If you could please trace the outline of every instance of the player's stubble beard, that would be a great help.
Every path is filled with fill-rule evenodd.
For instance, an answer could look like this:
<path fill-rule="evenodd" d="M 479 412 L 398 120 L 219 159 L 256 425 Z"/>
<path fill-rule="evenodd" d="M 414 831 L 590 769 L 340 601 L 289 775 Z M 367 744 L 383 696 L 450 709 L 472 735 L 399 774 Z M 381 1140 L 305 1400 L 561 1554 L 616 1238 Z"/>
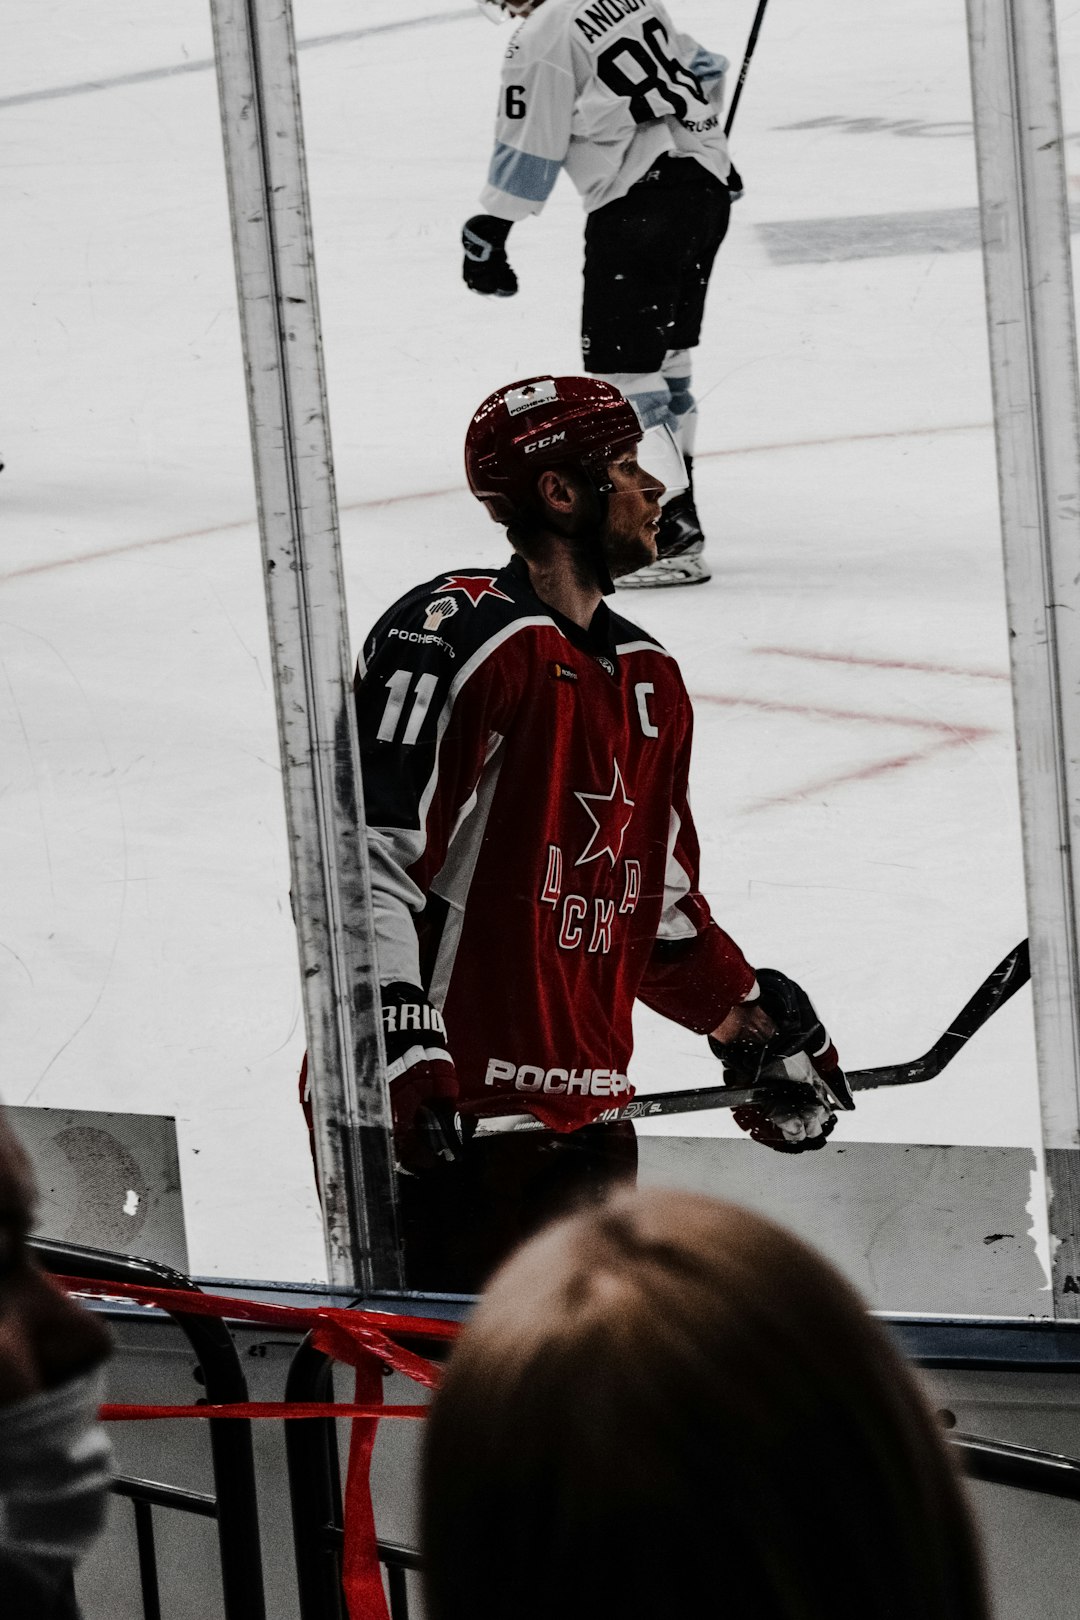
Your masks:
<path fill-rule="evenodd" d="M 655 544 L 649 545 L 640 537 L 621 537 L 603 542 L 603 549 L 611 579 L 616 580 L 656 561 L 657 554 Z"/>
<path fill-rule="evenodd" d="M 606 518 L 598 532 L 577 535 L 571 551 L 571 560 L 576 582 L 582 589 L 590 589 L 600 583 L 602 589 L 606 588 L 602 580 L 598 579 L 598 564 L 602 563 L 613 581 L 656 560 L 656 543 L 649 543 L 640 532 L 629 534 L 611 531 Z"/>
<path fill-rule="evenodd" d="M 602 552 L 612 579 L 616 580 L 656 561 L 657 553 L 655 537 L 656 531 L 649 516 L 645 515 L 632 527 L 624 519 L 621 525 L 618 520 L 618 491 L 608 495 L 608 504 L 599 538 Z"/>
<path fill-rule="evenodd" d="M 551 522 L 551 526 L 567 540 L 576 583 L 585 590 L 599 585 L 605 594 L 610 590 L 612 582 L 655 561 L 657 557 L 656 536 L 660 510 L 659 503 L 638 489 L 607 489 L 602 496 L 589 476 L 579 484 L 579 502 L 572 518 Z"/>

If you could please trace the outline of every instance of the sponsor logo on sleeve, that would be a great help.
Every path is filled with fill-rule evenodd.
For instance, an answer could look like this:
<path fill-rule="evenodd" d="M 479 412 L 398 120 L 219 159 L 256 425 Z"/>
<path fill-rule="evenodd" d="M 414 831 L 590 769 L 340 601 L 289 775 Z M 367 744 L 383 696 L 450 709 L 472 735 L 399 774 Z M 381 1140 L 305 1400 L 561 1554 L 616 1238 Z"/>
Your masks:
<path fill-rule="evenodd" d="M 387 633 L 389 639 L 397 639 L 411 645 L 431 646 L 445 653 L 452 659 L 456 659 L 457 654 L 450 643 L 436 633 L 406 629 L 396 626 L 391 626 Z"/>
<path fill-rule="evenodd" d="M 438 630 L 443 622 L 458 612 L 458 606 L 452 596 L 441 596 L 428 604 L 425 611 L 426 615 L 423 625 L 424 630 L 431 631 Z"/>

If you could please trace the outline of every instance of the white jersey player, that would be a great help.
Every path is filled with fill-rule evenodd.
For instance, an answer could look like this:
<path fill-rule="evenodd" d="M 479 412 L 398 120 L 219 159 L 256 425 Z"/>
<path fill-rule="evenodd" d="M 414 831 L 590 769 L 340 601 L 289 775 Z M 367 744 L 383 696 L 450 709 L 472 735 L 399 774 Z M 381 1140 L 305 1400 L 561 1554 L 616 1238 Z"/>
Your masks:
<path fill-rule="evenodd" d="M 562 168 L 580 193 L 586 210 L 582 351 L 585 369 L 613 383 L 631 400 L 645 428 L 664 422 L 673 430 L 691 470 L 697 412 L 691 389 L 691 350 L 697 345 L 712 264 L 727 227 L 731 200 L 742 188 L 729 156 L 721 115 L 728 61 L 676 28 L 660 0 L 484 0 L 522 19 L 507 49 L 501 80 L 494 149 L 481 201 L 486 212 L 470 219 L 463 230 L 464 280 L 477 293 L 511 296 L 519 286 L 504 248 L 511 225 L 541 211 Z M 620 581 L 620 586 L 699 583 L 709 579 L 692 488 L 666 505 L 657 562 Z"/>

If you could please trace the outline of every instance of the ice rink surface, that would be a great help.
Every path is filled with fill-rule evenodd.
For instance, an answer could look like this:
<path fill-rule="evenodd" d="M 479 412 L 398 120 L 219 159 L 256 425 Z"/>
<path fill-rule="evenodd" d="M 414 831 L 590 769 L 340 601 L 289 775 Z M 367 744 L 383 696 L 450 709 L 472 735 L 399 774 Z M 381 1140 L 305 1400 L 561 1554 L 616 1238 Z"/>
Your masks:
<path fill-rule="evenodd" d="M 0 587 L 0 1089 L 8 1102 L 176 1115 L 192 1268 L 199 1273 L 303 1279 L 323 1276 L 322 1243 L 295 1084 L 303 1037 L 219 121 L 206 0 L 9 0 L 0 86 L 5 232 Z M 697 474 L 714 578 L 705 588 L 620 596 L 619 608 L 655 632 L 681 660 L 698 714 L 693 785 L 706 895 L 749 956 L 806 982 L 851 1068 L 918 1056 L 1026 928 L 963 4 L 926 0 L 868 8 L 855 0 L 772 0 L 731 143 L 747 185 L 719 260 L 694 379 L 701 406 Z M 515 227 L 508 246 L 523 288 L 516 300 L 479 300 L 460 283 L 458 236 L 486 174 L 499 61 L 509 38 L 462 0 L 301 0 L 295 11 L 352 641 L 406 585 L 450 567 L 502 565 L 506 541 L 464 490 L 460 446 L 471 410 L 496 385 L 541 371 L 576 371 L 582 214 L 564 177 L 542 217 Z M 851 1140 L 1036 1146 L 1039 1134 L 1030 997 L 1022 992 L 932 1085 L 865 1096 L 837 1133 Z M 643 1011 L 632 1077 L 641 1090 L 716 1084 L 720 1075 L 701 1040 Z M 677 22 L 739 63 L 754 10 L 751 1 L 671 0 Z M 663 1122 L 676 1133 L 734 1130 L 723 1114 Z M 1075 24 L 1061 16 L 1067 127 Z"/>

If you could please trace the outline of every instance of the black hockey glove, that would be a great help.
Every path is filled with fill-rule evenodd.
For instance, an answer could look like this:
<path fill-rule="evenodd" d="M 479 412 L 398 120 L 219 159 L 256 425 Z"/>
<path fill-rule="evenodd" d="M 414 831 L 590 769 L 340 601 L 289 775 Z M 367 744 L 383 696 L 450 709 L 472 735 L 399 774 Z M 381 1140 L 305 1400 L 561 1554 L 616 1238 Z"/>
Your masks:
<path fill-rule="evenodd" d="M 380 993 L 395 1145 L 401 1168 L 411 1172 L 431 1168 L 436 1161 L 456 1158 L 460 1144 L 455 1122 L 458 1084 L 441 1013 L 431 1006 L 421 989 L 401 981 L 382 986 Z"/>
<path fill-rule="evenodd" d="M 512 222 L 482 214 L 469 219 L 462 230 L 462 244 L 464 251 L 463 278 L 469 288 L 477 293 L 501 297 L 513 296 L 518 290 L 518 280 L 506 257 L 505 244 Z"/>
<path fill-rule="evenodd" d="M 726 183 L 732 203 L 741 198 L 744 192 L 743 182 L 738 170 L 731 164 Z"/>
<path fill-rule="evenodd" d="M 776 1025 L 776 1034 L 763 1044 L 744 1039 L 722 1043 L 709 1036 L 709 1046 L 737 1085 L 764 1084 L 777 1087 L 777 1101 L 768 1110 L 754 1106 L 733 1110 L 733 1120 L 755 1140 L 780 1152 L 797 1153 L 821 1149 L 836 1125 L 836 1111 L 854 1109 L 854 1100 L 831 1041 L 804 989 L 779 970 L 762 969 L 757 972 L 761 1007 Z"/>

